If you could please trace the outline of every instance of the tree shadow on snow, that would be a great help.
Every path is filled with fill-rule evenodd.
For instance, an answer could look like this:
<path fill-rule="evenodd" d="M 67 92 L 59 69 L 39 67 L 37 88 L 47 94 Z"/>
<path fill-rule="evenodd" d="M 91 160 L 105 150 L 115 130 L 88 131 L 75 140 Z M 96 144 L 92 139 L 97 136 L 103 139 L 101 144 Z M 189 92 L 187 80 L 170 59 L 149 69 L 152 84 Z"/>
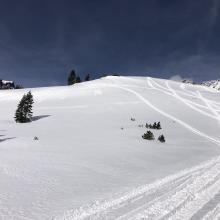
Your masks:
<path fill-rule="evenodd" d="M 8 140 L 15 139 L 15 137 L 9 137 L 11 138 L 6 138 L 0 139 L 0 143 Z M 2 134 L 2 136 L 3 136 L 3 135 Z"/>
<path fill-rule="evenodd" d="M 32 118 L 32 121 L 36 121 L 44 118 L 50 117 L 52 115 L 41 115 L 37 116 L 33 116 Z"/>

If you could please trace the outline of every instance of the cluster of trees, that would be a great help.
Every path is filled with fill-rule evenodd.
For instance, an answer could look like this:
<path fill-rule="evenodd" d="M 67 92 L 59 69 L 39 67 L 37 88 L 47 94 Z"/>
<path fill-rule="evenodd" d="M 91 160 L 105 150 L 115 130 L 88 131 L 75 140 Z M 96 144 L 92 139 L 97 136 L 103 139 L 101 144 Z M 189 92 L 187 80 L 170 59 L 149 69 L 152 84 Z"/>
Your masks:
<path fill-rule="evenodd" d="M 161 129 L 161 125 L 160 122 L 154 122 L 153 125 L 151 124 L 146 123 L 145 127 L 147 128 L 160 130 Z"/>
<path fill-rule="evenodd" d="M 146 123 L 145 127 L 149 129 L 155 129 L 159 130 L 162 129 L 160 122 L 154 122 L 153 125 L 151 124 Z M 154 135 L 152 131 L 148 130 L 147 132 L 142 135 L 142 138 L 146 140 L 155 140 L 155 139 Z M 159 142 L 163 143 L 165 142 L 165 138 L 163 134 L 158 137 L 158 141 L 161 141 Z M 139 124 L 138 127 L 143 128 L 144 126 L 143 124 Z M 136 121 L 134 120 L 136 119 L 131 117 L 131 121 Z"/>
<path fill-rule="evenodd" d="M 82 82 L 82 81 L 79 75 L 76 74 L 75 70 L 72 70 L 69 75 L 68 80 L 68 85 L 73 85 L 73 84 Z M 84 81 L 89 81 L 90 80 L 90 76 L 88 73 L 85 77 Z"/>
<path fill-rule="evenodd" d="M 30 122 L 32 118 L 33 113 L 32 110 L 33 104 L 34 102 L 32 93 L 30 91 L 26 94 L 24 94 L 18 105 L 16 112 L 14 117 L 16 122 L 19 123 L 23 123 Z"/>
<path fill-rule="evenodd" d="M 14 118 L 17 123 L 23 123 L 30 122 L 32 119 L 33 114 L 32 110 L 33 104 L 34 102 L 32 93 L 30 91 L 26 94 L 24 94 L 17 107 Z M 68 78 L 68 85 L 72 85 L 76 83 L 80 83 L 81 81 L 81 80 L 80 76 L 77 75 L 74 70 L 72 70 Z M 7 89 L 14 88 L 23 88 L 19 85 L 15 86 L 13 81 L 6 81 L 0 80 L 0 89 L 2 88 Z M 90 80 L 90 76 L 88 73 L 85 78 L 85 81 L 89 81 Z"/>
<path fill-rule="evenodd" d="M 154 122 L 153 125 L 151 124 L 146 123 L 145 127 L 151 129 L 155 129 L 159 130 L 162 129 L 161 126 L 160 122 Z M 142 135 L 142 138 L 148 140 L 155 140 L 155 138 L 153 132 L 152 133 L 149 129 L 147 132 Z M 158 137 L 158 142 L 159 140 L 162 144 L 163 143 L 165 142 L 165 138 L 163 134 Z"/>
<path fill-rule="evenodd" d="M 154 134 L 150 131 L 149 130 L 141 136 L 143 137 L 141 138 L 148 140 L 155 140 Z M 164 135 L 160 135 L 158 138 L 158 142 L 159 140 L 162 144 L 163 143 L 165 142 L 165 138 Z"/>

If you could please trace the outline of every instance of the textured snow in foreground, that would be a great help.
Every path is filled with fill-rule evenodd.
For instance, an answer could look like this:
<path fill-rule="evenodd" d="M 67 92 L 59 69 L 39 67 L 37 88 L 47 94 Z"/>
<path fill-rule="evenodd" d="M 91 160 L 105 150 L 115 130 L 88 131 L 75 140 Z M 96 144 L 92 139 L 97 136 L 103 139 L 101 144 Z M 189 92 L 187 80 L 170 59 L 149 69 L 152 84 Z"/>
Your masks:
<path fill-rule="evenodd" d="M 57 87 L 32 89 L 35 100 L 34 111 L 35 115 L 33 123 L 23 124 L 16 124 L 13 120 L 14 111 L 19 100 L 27 90 L 0 91 L 0 219 L 6 220 L 49 219 L 63 220 L 82 219 L 218 219 L 220 215 L 220 142 L 219 130 L 220 126 L 220 93 L 216 90 L 202 86 L 186 84 L 165 80 L 141 77 L 107 77 L 98 80 L 67 87 Z M 163 133 L 166 138 L 166 144 L 142 140 L 141 136 L 147 130 L 137 125 L 160 121 L 163 129 L 154 132 L 156 137 Z M 38 136 L 40 141 L 33 141 L 34 136 Z M 134 122 L 130 120 L 131 116 L 135 118 Z"/>

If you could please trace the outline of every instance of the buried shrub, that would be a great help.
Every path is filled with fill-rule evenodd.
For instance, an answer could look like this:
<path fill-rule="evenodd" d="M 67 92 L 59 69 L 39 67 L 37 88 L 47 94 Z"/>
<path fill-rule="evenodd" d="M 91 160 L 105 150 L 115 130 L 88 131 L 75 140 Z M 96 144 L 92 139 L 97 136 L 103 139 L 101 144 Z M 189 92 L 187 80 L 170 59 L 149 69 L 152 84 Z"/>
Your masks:
<path fill-rule="evenodd" d="M 143 136 L 142 134 L 142 138 L 148 140 L 154 140 L 154 135 L 151 131 L 147 131 Z"/>

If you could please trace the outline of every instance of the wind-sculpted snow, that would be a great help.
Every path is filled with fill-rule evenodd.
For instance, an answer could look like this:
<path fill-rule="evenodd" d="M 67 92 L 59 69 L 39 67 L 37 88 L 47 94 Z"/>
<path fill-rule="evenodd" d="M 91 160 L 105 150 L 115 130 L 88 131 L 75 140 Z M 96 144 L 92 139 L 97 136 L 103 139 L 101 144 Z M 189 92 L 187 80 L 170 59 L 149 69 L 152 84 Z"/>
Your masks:
<path fill-rule="evenodd" d="M 218 219 L 220 215 L 220 155 L 219 119 L 220 115 L 220 93 L 206 87 L 147 77 L 108 77 L 98 80 L 67 87 L 37 88 L 32 90 L 35 100 L 34 111 L 35 117 L 46 115 L 51 116 L 25 124 L 17 124 L 13 122 L 13 113 L 19 99 L 26 90 L 0 92 L 0 139 L 8 140 L 0 142 L 0 220 L 51 219 L 55 220 L 106 219 L 122 220 L 133 219 L 205 219 Z M 146 122 L 151 123 L 155 121 L 161 121 L 162 129 L 154 132 L 156 138 L 163 133 L 166 138 L 166 143 L 162 144 L 157 141 L 150 141 L 142 140 L 141 136 L 147 130 L 143 127 Z M 33 140 L 36 135 L 39 140 Z"/>

